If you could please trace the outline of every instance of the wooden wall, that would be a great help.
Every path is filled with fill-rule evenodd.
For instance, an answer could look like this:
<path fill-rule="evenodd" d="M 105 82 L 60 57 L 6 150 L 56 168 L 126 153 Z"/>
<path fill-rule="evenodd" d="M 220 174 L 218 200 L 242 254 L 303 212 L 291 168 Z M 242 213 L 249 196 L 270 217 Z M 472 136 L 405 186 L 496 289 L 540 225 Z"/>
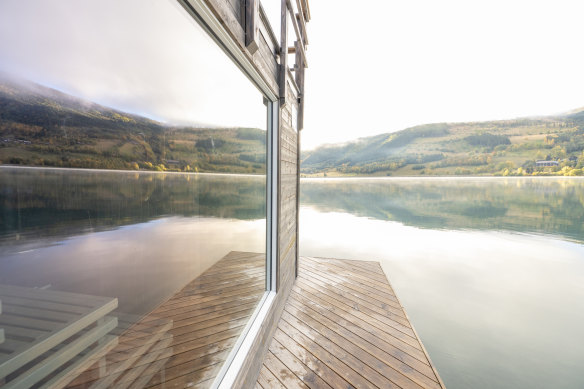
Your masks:
<path fill-rule="evenodd" d="M 236 387 L 247 388 L 254 387 L 268 347 L 295 279 L 298 253 L 297 218 L 298 172 L 298 154 L 299 150 L 297 129 L 292 128 L 297 121 L 292 115 L 299 112 L 298 99 L 298 90 L 290 72 L 286 70 L 286 104 L 279 111 L 279 132 L 278 211 L 278 265 L 277 278 L 278 292 L 269 312 L 236 380 Z M 265 19 L 260 17 L 258 42 L 258 49 L 252 55 L 245 46 L 245 0 L 204 0 L 204 1 L 245 55 L 253 64 L 269 87 L 278 96 L 280 92 L 278 81 L 282 67 L 279 66 L 279 44 Z"/>
<path fill-rule="evenodd" d="M 291 85 L 291 80 L 288 75 L 287 104 L 280 111 L 280 180 L 279 195 L 280 207 L 279 230 L 279 280 L 281 289 L 291 287 L 296 274 L 297 238 L 296 234 L 297 210 L 297 159 L 298 153 L 297 132 L 293 127 L 293 111 L 298 113 L 297 93 Z"/>

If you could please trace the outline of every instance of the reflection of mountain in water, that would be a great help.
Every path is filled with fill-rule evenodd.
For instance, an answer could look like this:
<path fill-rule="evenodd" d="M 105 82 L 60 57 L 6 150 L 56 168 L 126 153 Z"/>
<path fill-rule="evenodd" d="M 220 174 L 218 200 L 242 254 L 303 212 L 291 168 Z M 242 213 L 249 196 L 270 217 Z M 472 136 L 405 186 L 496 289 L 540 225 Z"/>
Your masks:
<path fill-rule="evenodd" d="M 302 180 L 302 202 L 324 211 L 339 211 L 382 220 L 392 220 L 408 225 L 425 228 L 500 230 L 557 234 L 584 242 L 584 179 L 520 179 L 470 179 L 437 179 L 335 180 Z"/>
<path fill-rule="evenodd" d="M 68 235 L 81 232 L 107 229 L 119 226 L 144 222 L 165 216 L 181 216 L 190 217 L 201 216 L 250 220 L 265 218 L 265 177 L 259 176 L 171 174 L 161 174 L 140 172 L 1 168 L 0 173 L 0 200 L 2 207 L 0 218 L 0 241 L 12 240 L 16 237 Z"/>

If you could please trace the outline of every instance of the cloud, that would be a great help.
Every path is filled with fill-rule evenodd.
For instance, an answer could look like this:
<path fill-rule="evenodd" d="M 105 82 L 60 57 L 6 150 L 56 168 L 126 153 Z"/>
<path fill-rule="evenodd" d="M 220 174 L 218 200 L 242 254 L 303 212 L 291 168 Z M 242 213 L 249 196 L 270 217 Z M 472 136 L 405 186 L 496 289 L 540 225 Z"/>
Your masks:
<path fill-rule="evenodd" d="M 65 0 L 50 2 L 39 0 L 3 0 L 0 4 L 0 69 L 102 104 L 172 123 L 203 123 L 224 126 L 245 126 L 265 128 L 266 113 L 261 94 L 226 55 L 176 1 L 100 0 L 87 1 Z"/>

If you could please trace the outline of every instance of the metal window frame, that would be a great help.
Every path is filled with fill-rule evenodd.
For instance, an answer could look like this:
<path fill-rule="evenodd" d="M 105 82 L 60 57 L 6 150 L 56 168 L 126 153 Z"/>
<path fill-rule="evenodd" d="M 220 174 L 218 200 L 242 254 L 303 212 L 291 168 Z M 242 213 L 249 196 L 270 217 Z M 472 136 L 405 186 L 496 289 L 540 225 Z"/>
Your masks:
<path fill-rule="evenodd" d="M 267 110 L 266 209 L 266 290 L 251 317 L 211 386 L 213 388 L 231 388 L 240 371 L 252 345 L 257 337 L 275 299 L 278 285 L 277 281 L 278 263 L 278 174 L 279 108 L 279 97 L 273 92 L 252 63 L 244 54 L 206 4 L 204 0 L 177 0 L 182 7 L 198 22 L 233 61 L 259 90 L 267 100 Z"/>

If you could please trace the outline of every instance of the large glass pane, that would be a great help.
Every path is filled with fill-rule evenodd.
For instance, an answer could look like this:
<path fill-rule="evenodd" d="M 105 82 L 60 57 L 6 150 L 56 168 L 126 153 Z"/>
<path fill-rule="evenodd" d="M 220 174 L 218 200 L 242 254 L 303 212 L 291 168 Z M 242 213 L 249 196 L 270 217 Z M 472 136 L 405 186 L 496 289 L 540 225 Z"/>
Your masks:
<path fill-rule="evenodd" d="M 267 111 L 262 94 L 183 8 L 173 1 L 62 0 L 58 2 L 5 0 L 0 3 L 0 274 L 0 384 L 17 384 L 27 387 L 194 387 L 209 387 L 232 351 L 266 289 L 266 133 Z"/>

